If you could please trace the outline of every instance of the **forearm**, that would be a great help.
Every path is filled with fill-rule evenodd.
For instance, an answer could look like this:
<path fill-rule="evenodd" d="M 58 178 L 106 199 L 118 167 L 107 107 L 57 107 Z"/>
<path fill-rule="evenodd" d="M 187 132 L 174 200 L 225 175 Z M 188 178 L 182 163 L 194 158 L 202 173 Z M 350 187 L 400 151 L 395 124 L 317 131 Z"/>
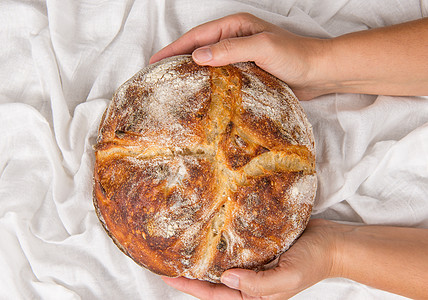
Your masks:
<path fill-rule="evenodd" d="M 383 290 L 417 299 L 424 299 L 428 297 L 427 291 L 428 283 L 428 229 L 407 228 L 383 226 L 358 226 L 350 228 L 345 232 L 340 233 L 343 237 L 343 241 L 340 245 L 332 273 L 333 277 L 344 277 Z"/>
<path fill-rule="evenodd" d="M 314 58 L 315 65 L 311 74 L 315 89 L 319 89 L 320 94 L 336 92 L 343 93 L 357 93 L 399 95 L 428 95 L 428 18 L 392 26 L 352 33 L 324 41 L 324 56 Z"/>

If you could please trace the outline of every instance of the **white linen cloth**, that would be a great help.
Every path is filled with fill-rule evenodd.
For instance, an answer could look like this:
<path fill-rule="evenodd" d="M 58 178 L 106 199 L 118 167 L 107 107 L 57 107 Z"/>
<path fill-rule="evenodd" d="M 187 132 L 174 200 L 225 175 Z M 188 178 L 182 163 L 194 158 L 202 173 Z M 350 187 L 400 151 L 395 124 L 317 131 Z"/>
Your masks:
<path fill-rule="evenodd" d="M 428 16 L 428 2 L 421 0 L 327 0 L 323 1 L 215 0 L 142 0 L 70 0 L 22 1 L 1 0 L 0 5 L 0 294 L 0 299 L 191 299 L 193 298 L 166 286 L 159 277 L 140 267 L 120 252 L 104 231 L 95 214 L 92 202 L 93 145 L 101 116 L 113 93 L 122 83 L 147 64 L 152 54 L 198 24 L 244 10 L 299 34 L 321 37 L 330 37 L 354 31 L 389 25 Z M 313 216 L 357 223 L 428 227 L 428 97 L 397 97 L 339 94 L 324 96 L 309 102 L 302 103 L 314 128 L 316 138 L 319 187 Z M 294 299 L 399 299 L 403 298 L 344 279 L 330 279 L 321 282 L 297 295 Z"/>

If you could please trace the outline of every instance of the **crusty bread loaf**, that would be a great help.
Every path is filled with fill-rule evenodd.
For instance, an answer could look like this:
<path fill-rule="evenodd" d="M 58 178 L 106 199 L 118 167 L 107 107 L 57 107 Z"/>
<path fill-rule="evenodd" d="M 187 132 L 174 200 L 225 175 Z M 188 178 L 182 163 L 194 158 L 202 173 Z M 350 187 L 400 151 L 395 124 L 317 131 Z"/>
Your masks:
<path fill-rule="evenodd" d="M 230 268 L 258 269 L 288 249 L 304 229 L 309 219 L 316 191 L 315 158 L 312 128 L 295 96 L 286 84 L 262 70 L 252 63 L 240 63 L 218 68 L 197 66 L 192 60 L 190 55 L 169 58 L 149 66 L 139 72 L 117 90 L 101 121 L 97 143 L 94 148 L 96 158 L 94 176 L 94 203 L 99 219 L 117 246 L 139 264 L 158 274 L 175 277 L 180 276 L 218 282 L 222 272 Z"/>

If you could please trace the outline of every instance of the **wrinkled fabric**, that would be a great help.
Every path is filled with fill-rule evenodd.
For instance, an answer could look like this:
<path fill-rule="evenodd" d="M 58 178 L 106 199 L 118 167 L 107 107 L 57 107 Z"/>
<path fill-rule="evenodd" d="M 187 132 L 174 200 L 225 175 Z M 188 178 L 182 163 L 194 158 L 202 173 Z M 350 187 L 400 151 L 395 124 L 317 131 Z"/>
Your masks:
<path fill-rule="evenodd" d="M 92 202 L 92 194 L 94 155 L 92 147 L 95 143 L 99 121 L 115 90 L 136 72 L 148 64 L 150 56 L 191 28 L 204 22 L 241 11 L 249 12 L 298 34 L 326 38 L 360 30 L 390 25 L 428 16 L 428 2 L 421 0 L 328 0 L 321 3 L 308 0 L 263 1 L 257 0 L 159 0 L 155 1 L 119 0 L 104 1 L 98 0 L 20 1 L 2 0 L 0 4 L 0 233 L 0 299 L 193 299 L 165 285 L 160 277 L 140 267 L 118 249 L 104 231 L 96 216 Z M 428 227 L 428 97 L 401 97 L 343 94 L 332 94 L 302 104 L 314 129 L 317 152 L 317 170 L 319 185 L 314 211 L 314 217 L 364 224 Z M 344 279 L 327 279 L 298 294 L 292 299 L 401 299 L 401 297 Z"/>

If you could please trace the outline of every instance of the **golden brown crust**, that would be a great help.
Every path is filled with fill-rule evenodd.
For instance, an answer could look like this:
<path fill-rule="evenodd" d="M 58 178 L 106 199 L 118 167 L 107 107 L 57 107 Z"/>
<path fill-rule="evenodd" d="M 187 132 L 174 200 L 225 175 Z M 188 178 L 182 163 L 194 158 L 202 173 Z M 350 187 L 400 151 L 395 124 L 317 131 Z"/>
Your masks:
<path fill-rule="evenodd" d="M 101 222 L 118 247 L 138 263 L 156 273 L 168 276 L 182 276 L 218 282 L 222 272 L 233 267 L 257 269 L 287 250 L 304 229 L 309 219 L 316 189 L 314 144 L 312 130 L 296 98 L 284 83 L 250 63 L 242 63 L 216 68 L 198 66 L 186 55 L 167 59 L 143 69 L 118 89 L 100 124 L 98 140 L 95 146 L 94 205 Z"/>

